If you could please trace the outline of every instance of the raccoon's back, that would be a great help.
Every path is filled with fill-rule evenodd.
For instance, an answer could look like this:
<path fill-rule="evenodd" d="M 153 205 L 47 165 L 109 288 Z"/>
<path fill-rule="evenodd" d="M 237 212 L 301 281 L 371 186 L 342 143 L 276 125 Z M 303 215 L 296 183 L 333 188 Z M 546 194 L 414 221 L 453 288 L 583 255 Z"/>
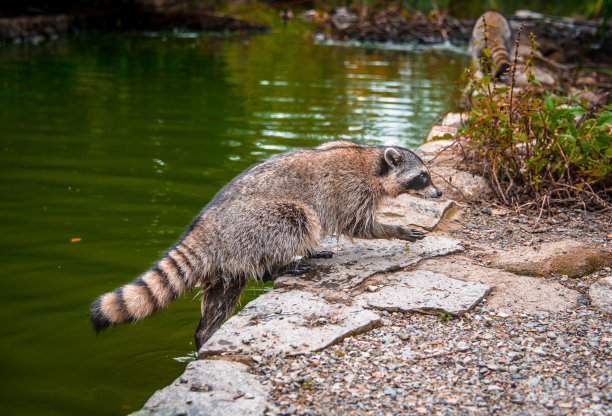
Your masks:
<path fill-rule="evenodd" d="M 302 149 L 284 153 L 252 166 L 233 180 L 220 191 L 205 209 L 217 214 L 232 212 L 231 218 L 237 217 L 235 210 L 237 206 L 240 213 L 247 213 L 256 204 L 274 204 L 278 202 L 294 202 L 306 207 L 316 215 L 325 233 L 334 233 L 342 230 L 344 223 L 354 220 L 354 214 L 379 193 L 375 188 L 379 187 L 376 177 L 379 149 L 350 142 L 329 142 L 314 149 Z"/>

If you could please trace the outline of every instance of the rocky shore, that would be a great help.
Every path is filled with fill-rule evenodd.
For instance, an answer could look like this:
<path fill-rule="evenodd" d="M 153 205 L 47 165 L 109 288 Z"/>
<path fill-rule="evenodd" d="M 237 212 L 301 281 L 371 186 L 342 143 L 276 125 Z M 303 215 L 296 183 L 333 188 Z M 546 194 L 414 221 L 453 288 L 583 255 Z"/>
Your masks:
<path fill-rule="evenodd" d="M 609 24 L 602 30 L 603 20 L 549 16 L 525 10 L 519 10 L 513 15 L 507 17 L 515 40 L 518 32 L 523 32 L 519 44 L 519 67 L 524 64 L 529 51 L 529 35 L 533 33 L 539 46 L 535 57 L 537 69 L 535 76 L 545 89 L 579 87 L 573 94 L 579 94 L 582 88 L 598 87 L 595 95 L 602 93 L 602 87 L 607 94 L 612 87 L 612 77 L 608 71 L 599 71 L 594 68 L 609 68 L 612 64 L 612 28 Z M 470 40 L 475 19 L 459 19 L 434 9 L 427 14 L 417 11 L 408 11 L 398 3 L 383 3 L 371 6 L 340 7 L 329 13 L 312 10 L 303 14 L 304 18 L 319 23 L 316 32 L 318 39 L 328 41 L 343 41 L 415 43 L 428 44 L 445 42 L 455 44 L 465 44 Z M 525 84 L 527 79 L 518 79 L 518 84 Z"/>
<path fill-rule="evenodd" d="M 449 114 L 442 126 L 436 126 L 419 152 L 432 168 L 434 180 L 451 199 L 431 201 L 406 196 L 390 201 L 380 212 L 381 222 L 417 226 L 429 231 L 425 240 L 407 245 L 400 241 L 324 240 L 321 248 L 334 252 L 333 259 L 306 259 L 298 272 L 277 278 L 274 290 L 257 298 L 224 324 L 199 351 L 200 359 L 189 364 L 184 374 L 171 385 L 155 393 L 137 414 L 284 414 L 288 415 L 365 414 L 609 414 L 612 410 L 612 318 L 611 219 L 608 215 L 570 210 L 543 221 L 480 202 L 489 190 L 482 179 L 455 169 L 457 117 Z"/>
<path fill-rule="evenodd" d="M 36 43 L 63 35 L 77 33 L 88 30 L 118 31 L 133 30 L 161 31 L 166 30 L 176 30 L 222 32 L 232 31 L 263 32 L 270 29 L 265 25 L 236 18 L 232 16 L 219 14 L 208 9 L 199 2 L 164 0 L 147 1 L 143 0 L 130 3 L 117 1 L 97 6 L 94 1 L 89 7 L 75 7 L 60 11 L 55 9 L 48 11 L 41 10 L 35 14 L 20 13 L 6 17 L 0 12 L 0 44 L 12 42 L 29 42 Z"/>

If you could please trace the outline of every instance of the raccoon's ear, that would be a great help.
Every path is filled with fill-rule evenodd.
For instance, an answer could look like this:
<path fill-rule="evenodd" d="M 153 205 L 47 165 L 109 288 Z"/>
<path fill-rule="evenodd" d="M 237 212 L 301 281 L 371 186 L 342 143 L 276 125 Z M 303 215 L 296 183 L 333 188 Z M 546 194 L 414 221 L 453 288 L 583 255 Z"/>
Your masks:
<path fill-rule="evenodd" d="M 393 167 L 397 167 L 401 161 L 401 155 L 396 149 L 392 148 L 387 148 L 384 153 L 384 158 L 388 165 Z"/>

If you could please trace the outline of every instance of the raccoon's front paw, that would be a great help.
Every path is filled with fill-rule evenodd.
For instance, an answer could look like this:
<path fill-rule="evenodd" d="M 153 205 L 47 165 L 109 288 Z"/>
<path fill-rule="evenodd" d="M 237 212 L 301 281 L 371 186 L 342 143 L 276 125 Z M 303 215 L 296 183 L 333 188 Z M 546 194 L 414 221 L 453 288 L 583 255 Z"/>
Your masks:
<path fill-rule="evenodd" d="M 409 228 L 401 228 L 401 234 L 399 237 L 399 239 L 413 242 L 424 238 L 425 234 L 421 231 Z"/>

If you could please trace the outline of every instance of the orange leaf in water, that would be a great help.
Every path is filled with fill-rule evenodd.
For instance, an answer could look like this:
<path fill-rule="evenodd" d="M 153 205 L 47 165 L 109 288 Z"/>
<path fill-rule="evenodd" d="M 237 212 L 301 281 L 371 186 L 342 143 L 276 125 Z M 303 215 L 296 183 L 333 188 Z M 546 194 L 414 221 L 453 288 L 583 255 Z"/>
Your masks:
<path fill-rule="evenodd" d="M 71 241 L 73 243 L 82 241 L 82 238 L 72 238 Z"/>

